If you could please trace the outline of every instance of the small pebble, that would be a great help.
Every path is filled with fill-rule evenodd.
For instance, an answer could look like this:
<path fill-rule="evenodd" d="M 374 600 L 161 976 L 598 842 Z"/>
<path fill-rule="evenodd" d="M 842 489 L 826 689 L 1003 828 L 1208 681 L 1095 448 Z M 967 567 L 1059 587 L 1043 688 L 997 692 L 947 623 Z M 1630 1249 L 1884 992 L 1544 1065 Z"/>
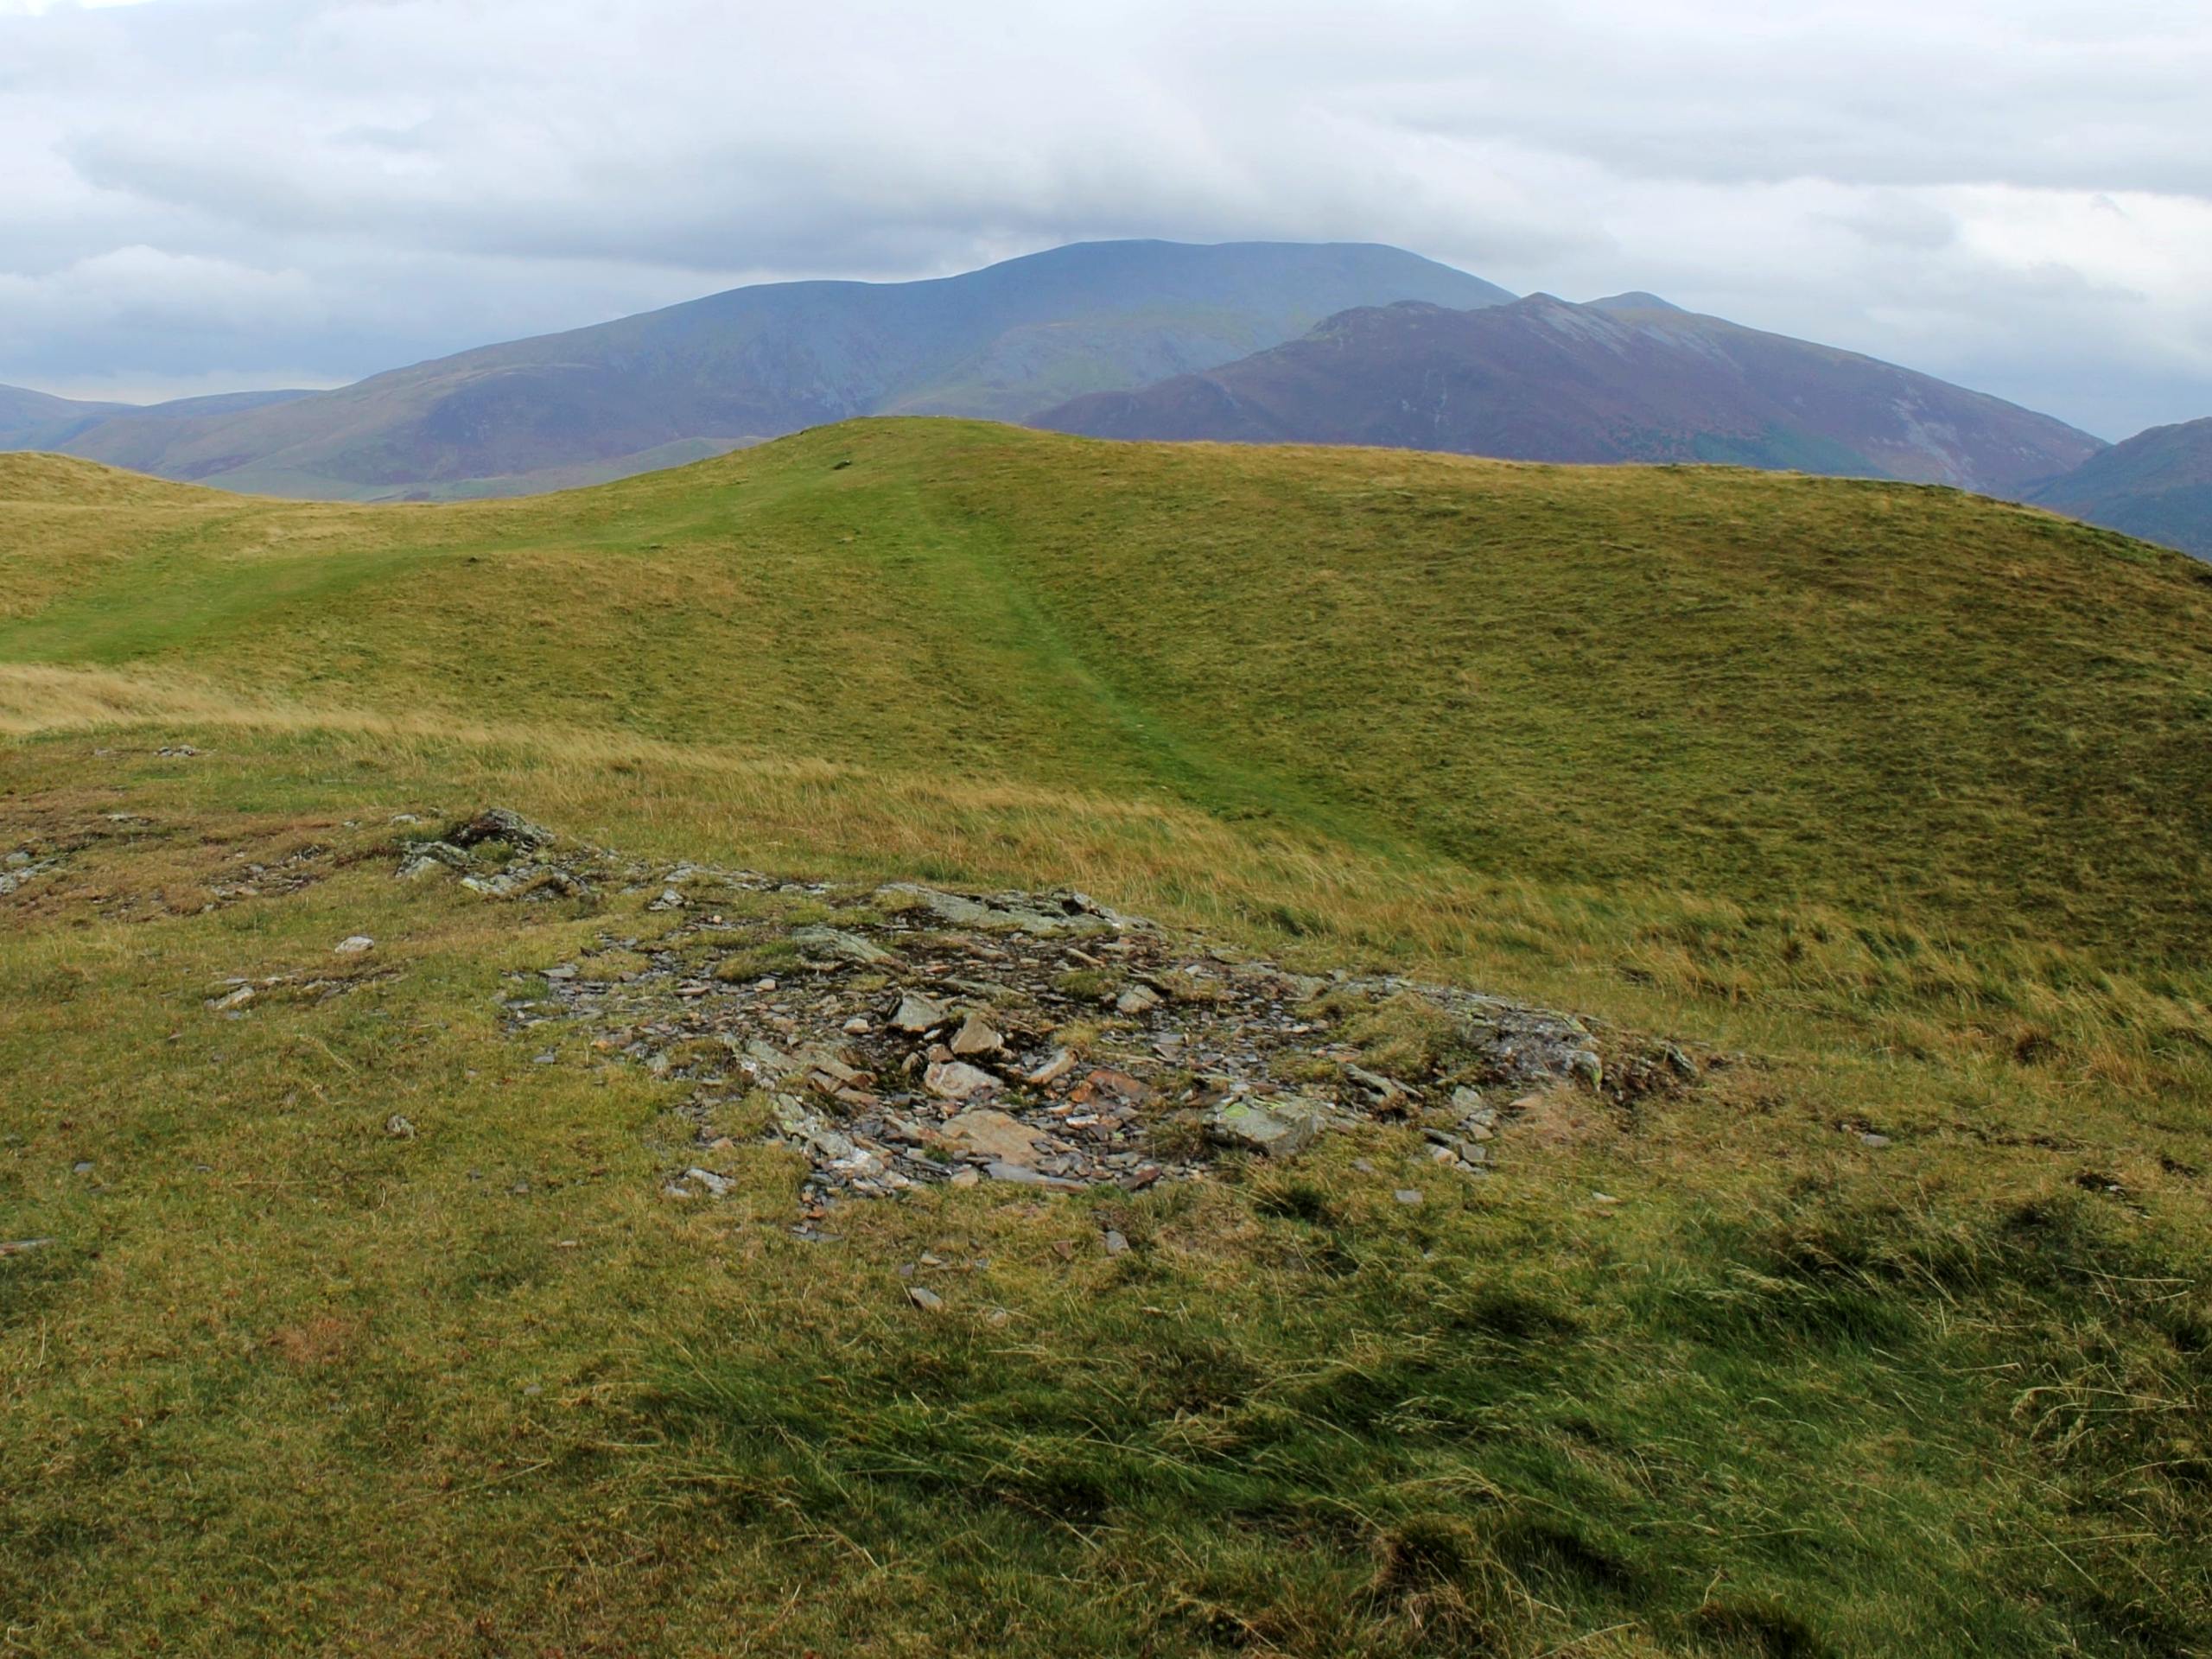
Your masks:
<path fill-rule="evenodd" d="M 925 1311 L 937 1311 L 944 1306 L 942 1296 L 924 1286 L 911 1285 L 906 1287 L 907 1297 L 914 1306 Z"/>
<path fill-rule="evenodd" d="M 1421 1205 L 1423 1196 L 1420 1189 L 1397 1189 L 1394 1194 L 1395 1200 L 1401 1205 L 1411 1206 Z"/>

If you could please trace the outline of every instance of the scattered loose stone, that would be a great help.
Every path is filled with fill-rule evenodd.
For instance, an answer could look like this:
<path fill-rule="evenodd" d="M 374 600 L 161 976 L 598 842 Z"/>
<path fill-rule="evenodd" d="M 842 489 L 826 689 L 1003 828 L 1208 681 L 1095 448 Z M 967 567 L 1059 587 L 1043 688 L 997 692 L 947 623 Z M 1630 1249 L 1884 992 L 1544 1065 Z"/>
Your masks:
<path fill-rule="evenodd" d="M 725 1197 L 734 1186 L 732 1181 L 718 1173 L 699 1167 L 693 1167 L 685 1172 L 687 1179 L 697 1184 L 713 1196 L 718 1198 Z"/>
<path fill-rule="evenodd" d="M 910 1034 L 919 1035 L 950 1023 L 952 1016 L 949 1010 L 925 996 L 908 992 L 902 998 L 890 1021 L 893 1029 Z"/>
<path fill-rule="evenodd" d="M 1027 1164 L 1007 1162 L 995 1162 L 986 1166 L 984 1173 L 992 1179 L 1015 1184 L 1041 1186 L 1054 1191 L 1074 1192 L 1087 1190 L 1085 1183 L 1046 1173 Z"/>
<path fill-rule="evenodd" d="M 1240 1099 L 1214 1109 L 1205 1119 L 1207 1134 L 1219 1144 L 1275 1158 L 1288 1157 L 1305 1148 L 1319 1131 L 1325 1109 L 1294 1102 L 1266 1106 Z"/>
<path fill-rule="evenodd" d="M 1119 995 L 1115 1003 L 1116 1011 L 1125 1016 L 1140 1017 L 1160 1007 L 1162 1000 L 1157 992 L 1146 986 L 1135 985 L 1128 988 Z"/>
<path fill-rule="evenodd" d="M 931 1093 L 950 1100 L 966 1100 L 978 1094 L 995 1091 L 1001 1087 L 1000 1080 L 991 1073 L 961 1061 L 945 1060 L 931 1064 L 925 1075 L 925 1084 Z"/>
<path fill-rule="evenodd" d="M 7 1257 L 28 1253 L 51 1246 L 55 1242 L 54 1238 L 47 1236 L 0 1242 L 0 1257 Z"/>
<path fill-rule="evenodd" d="M 894 954 L 857 935 L 827 926 L 817 925 L 795 929 L 791 937 L 792 944 L 807 957 L 865 965 L 882 965 L 898 961 Z"/>
<path fill-rule="evenodd" d="M 1395 1201 L 1402 1205 L 1416 1206 L 1423 1202 L 1423 1193 L 1418 1189 L 1405 1188 L 1396 1190 L 1393 1195 Z"/>
<path fill-rule="evenodd" d="M 685 900 L 651 942 L 620 931 L 617 909 L 597 942 L 543 974 L 514 973 L 504 1009 L 517 1033 L 558 1023 L 578 1027 L 589 1051 L 638 1066 L 685 1092 L 675 1108 L 696 1123 L 698 1157 L 726 1149 L 727 1109 L 748 1097 L 766 1101 L 766 1139 L 792 1147 L 806 1162 L 797 1236 L 817 1243 L 836 1203 L 993 1180 L 1055 1193 L 1113 1188 L 1129 1192 L 1211 1177 L 1225 1149 L 1274 1159 L 1295 1156 L 1326 1130 L 1370 1122 L 1415 1125 L 1428 1133 L 1440 1166 L 1479 1179 L 1510 1116 L 1487 1103 L 1587 1082 L 1599 1040 L 1573 1018 L 1447 986 L 1391 976 L 1304 976 L 1103 909 L 1077 893 L 964 894 L 904 883 L 869 893 L 695 865 L 664 871 L 547 836 L 497 868 L 462 849 L 453 830 L 442 843 L 481 890 L 512 899 L 613 893 Z M 1394 1078 L 1370 1068 L 1345 1029 L 1351 1011 L 1408 997 L 1427 1003 L 1452 1034 L 1436 1073 Z M 1681 1070 L 1656 1050 L 1613 1035 L 1598 1078 L 1617 1102 L 1675 1083 Z M 756 978 L 725 969 L 781 948 L 798 957 L 792 969 Z M 1093 1028 L 1098 976 L 1115 985 L 1122 1021 Z M 679 1161 L 662 1176 L 672 1195 L 715 1190 Z M 527 836 L 485 835 L 475 844 L 524 847 Z M 778 917 L 784 899 L 807 910 L 803 924 Z M 1188 997 L 1163 992 L 1188 980 L 1201 988 Z M 1082 1025 L 1081 1045 L 1054 1038 Z"/>
<path fill-rule="evenodd" d="M 1051 1085 L 1071 1073 L 1077 1064 L 1071 1051 L 1063 1048 L 1055 1052 L 1046 1062 L 1027 1074 L 1023 1080 L 1029 1085 L 1040 1088 Z"/>
<path fill-rule="evenodd" d="M 462 849 L 445 841 L 413 843 L 396 873 L 399 878 L 410 880 L 442 870 L 466 870 L 469 864 L 469 855 Z"/>
<path fill-rule="evenodd" d="M 226 1012 L 241 1008 L 254 1000 L 257 993 L 251 985 L 241 985 L 219 997 L 207 1000 L 207 1007 L 216 1012 Z"/>
<path fill-rule="evenodd" d="M 1858 1136 L 1862 1144 L 1871 1148 L 1878 1149 L 1889 1147 L 1894 1144 L 1891 1137 L 1878 1132 L 1864 1131 Z"/>
<path fill-rule="evenodd" d="M 995 1053 L 1004 1046 L 998 1033 L 981 1015 L 970 1014 L 950 1042 L 951 1052 L 957 1056 L 968 1058 Z"/>
<path fill-rule="evenodd" d="M 29 851 L 19 849 L 10 853 L 0 862 L 0 897 L 10 894 L 56 869 L 62 861 L 59 855 L 36 858 Z"/>
<path fill-rule="evenodd" d="M 552 832 L 509 810 L 494 807 L 485 810 L 448 831 L 445 841 L 463 849 L 496 841 L 525 851 L 534 851 L 551 844 L 556 839 Z"/>
<path fill-rule="evenodd" d="M 403 1115 L 394 1114 L 389 1117 L 385 1127 L 387 1135 L 399 1139 L 414 1139 L 416 1133 L 416 1128 L 409 1118 Z"/>
<path fill-rule="evenodd" d="M 1387 1109 L 1396 1109 L 1413 1097 L 1413 1091 L 1396 1081 L 1349 1063 L 1344 1068 L 1346 1077 L 1369 1093 L 1380 1106 Z"/>
<path fill-rule="evenodd" d="M 1005 893 L 976 898 L 906 883 L 887 885 L 880 894 L 925 906 L 943 921 L 962 927 L 1010 930 L 1041 937 L 1114 933 L 1122 921 L 1077 893 L 1046 895 Z"/>
<path fill-rule="evenodd" d="M 363 935 L 354 935 L 340 941 L 334 948 L 334 954 L 343 956 L 353 956 L 365 953 L 373 949 L 374 942 L 370 937 Z"/>
<path fill-rule="evenodd" d="M 913 1306 L 925 1311 L 938 1311 L 944 1306 L 942 1297 L 926 1287 L 912 1284 L 906 1287 L 907 1297 Z"/>
<path fill-rule="evenodd" d="M 940 1135 L 946 1144 L 957 1151 L 980 1154 L 989 1161 L 1035 1166 L 1039 1157 L 1034 1143 L 1040 1137 L 1038 1131 L 1006 1112 L 986 1108 L 963 1111 L 944 1124 Z"/>
<path fill-rule="evenodd" d="M 1109 1256 L 1116 1256 L 1128 1252 L 1130 1247 L 1126 1236 L 1116 1230 L 1108 1229 L 1103 1235 L 1102 1243 L 1105 1253 Z"/>

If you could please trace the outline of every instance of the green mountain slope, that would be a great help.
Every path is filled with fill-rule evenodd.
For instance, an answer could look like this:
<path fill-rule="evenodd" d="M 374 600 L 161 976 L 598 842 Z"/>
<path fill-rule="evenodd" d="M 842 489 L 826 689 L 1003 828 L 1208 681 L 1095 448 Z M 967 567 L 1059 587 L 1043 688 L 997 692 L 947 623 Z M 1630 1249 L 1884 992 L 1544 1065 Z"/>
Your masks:
<path fill-rule="evenodd" d="M 2212 558 L 2212 418 L 2148 429 L 2090 458 L 2077 468 L 2044 485 L 2028 498 L 2040 505 L 2204 557 Z"/>
<path fill-rule="evenodd" d="M 1081 392 L 1123 387 L 1227 361 L 1296 335 L 1344 307 L 1411 298 L 1479 307 L 1511 297 L 1490 283 L 1398 250 L 1374 245 L 1120 242 L 1069 246 L 943 280 L 892 284 L 812 281 L 746 288 L 603 325 L 466 352 L 264 410 L 215 411 L 154 434 L 143 420 L 91 429 L 67 443 L 71 453 L 173 477 L 289 496 L 366 499 L 486 492 L 492 479 L 527 489 L 533 476 L 591 467 L 602 477 L 664 464 L 671 445 L 728 446 L 862 414 L 938 412 L 1013 420 Z"/>
<path fill-rule="evenodd" d="M 1340 1655 L 2187 1654 L 2212 1638 L 2212 569 L 2110 532 L 1939 488 L 1697 467 L 1548 467 L 1394 450 L 1113 444 L 963 421 L 855 422 L 568 495 L 385 507 L 247 499 L 40 455 L 0 464 L 0 1604 L 30 1649 L 762 1652 Z M 623 1011 L 658 952 L 836 914 L 827 880 L 1079 889 L 1211 938 L 1156 994 L 1200 1006 L 1224 960 L 1266 950 L 1315 977 L 1279 1018 L 1324 1090 L 1349 1071 L 1432 1080 L 1456 1039 L 1408 995 L 1332 1033 L 1332 974 L 1402 973 L 1542 1001 L 1686 1051 L 1662 1086 L 1497 1096 L 1490 1179 L 1446 1172 L 1415 1114 L 1144 1192 L 938 1185 L 793 1228 L 803 1160 L 760 1138 L 773 1103 L 686 1012 L 696 995 L 810 1017 L 826 984 L 789 945 L 692 957 L 652 1020 Z M 441 874 L 396 880 L 401 846 L 493 802 L 639 861 L 635 879 L 500 899 Z M 1052 957 L 1072 1048 L 1116 1028 L 1111 940 Z M 920 928 L 906 968 L 984 1001 L 1013 967 Z M 606 1024 L 534 1023 L 567 994 L 601 1000 Z M 684 861 L 761 869 L 793 885 L 685 879 Z M 1197 1087 L 1234 1055 L 1162 1052 Z M 727 1190 L 667 1193 L 697 1163 Z"/>

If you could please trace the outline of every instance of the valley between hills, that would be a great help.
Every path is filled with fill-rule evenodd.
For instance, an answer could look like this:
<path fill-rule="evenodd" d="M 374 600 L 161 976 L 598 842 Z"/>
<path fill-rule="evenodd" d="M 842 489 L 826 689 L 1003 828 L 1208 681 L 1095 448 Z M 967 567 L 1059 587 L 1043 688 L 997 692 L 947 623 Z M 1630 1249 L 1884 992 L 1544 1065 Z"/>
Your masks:
<path fill-rule="evenodd" d="M 1919 483 L 1709 466 L 1559 466 L 1359 447 L 1123 442 L 925 416 L 846 421 L 565 494 L 387 505 L 238 495 L 54 454 L 0 454 L 0 1602 L 24 1652 L 1542 1655 L 2191 1654 L 2212 1631 L 2212 565 L 2046 511 Z"/>

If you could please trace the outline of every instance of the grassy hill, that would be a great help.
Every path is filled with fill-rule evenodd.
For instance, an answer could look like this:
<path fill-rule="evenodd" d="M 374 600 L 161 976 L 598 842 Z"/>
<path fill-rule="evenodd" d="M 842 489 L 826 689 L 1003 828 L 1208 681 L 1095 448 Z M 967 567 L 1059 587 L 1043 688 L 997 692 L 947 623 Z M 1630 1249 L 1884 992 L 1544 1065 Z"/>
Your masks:
<path fill-rule="evenodd" d="M 1937 489 L 1707 469 L 1557 468 L 1394 452 L 1122 446 L 944 420 L 860 422 L 566 496 L 368 508 L 238 499 L 45 457 L 0 462 L 0 800 L 28 880 L 0 899 L 0 1233 L 54 1242 L 0 1261 L 0 1607 L 32 1647 L 442 1651 L 1554 1653 L 2190 1653 L 2212 1637 L 2204 1452 L 2212 1427 L 2212 571 L 2116 535 Z M 435 823 L 492 801 L 642 858 L 729 862 L 810 879 L 1061 886 L 1308 969 L 1408 971 L 1526 997 L 1725 1056 L 1696 1088 L 1629 1106 L 1555 1102 L 1502 1128 L 1495 1179 L 1440 1183 L 1412 1124 L 1169 1192 L 1030 1201 L 991 1186 L 855 1207 L 834 1245 L 793 1240 L 789 1154 L 734 1147 L 729 1202 L 702 1208 L 659 1195 L 682 1089 L 620 1056 L 511 1033 L 512 982 L 607 936 L 646 950 L 671 919 L 620 894 L 522 906 L 392 878 L 400 813 Z M 232 976 L 326 985 L 226 1018 L 207 1003 Z M 899 1266 L 969 1263 L 937 1314 L 909 1305 Z M 358 931 L 377 950 L 332 994 L 331 944 Z M 1419 1033 L 1376 1031 L 1376 1051 L 1414 1066 Z"/>

